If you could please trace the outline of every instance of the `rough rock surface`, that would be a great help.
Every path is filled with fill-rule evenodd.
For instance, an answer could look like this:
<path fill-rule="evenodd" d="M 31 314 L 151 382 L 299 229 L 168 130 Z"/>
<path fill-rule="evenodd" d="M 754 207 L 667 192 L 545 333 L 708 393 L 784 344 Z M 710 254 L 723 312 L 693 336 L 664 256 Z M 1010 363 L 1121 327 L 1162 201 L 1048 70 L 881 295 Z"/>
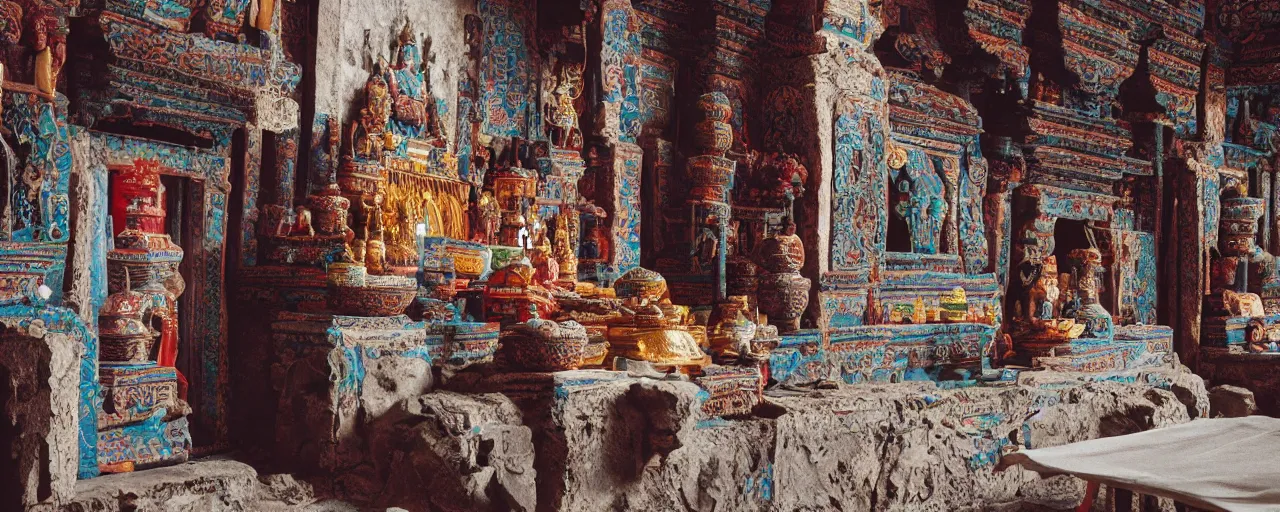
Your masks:
<path fill-rule="evenodd" d="M 401 327 L 406 318 L 364 319 L 361 325 L 336 328 L 331 326 L 337 316 L 287 317 L 282 315 L 281 320 L 272 326 L 279 358 L 272 368 L 273 386 L 280 400 L 276 418 L 276 460 L 305 475 L 345 474 L 353 481 L 341 483 L 348 493 L 363 501 L 373 499 L 379 485 L 364 481 L 380 482 L 386 479 L 376 473 L 371 446 L 383 430 L 372 423 L 382 422 L 406 401 L 412 401 L 432 389 L 433 375 L 430 360 L 420 354 L 424 335 L 396 336 L 413 330 Z M 394 344 L 380 341 L 387 336 L 394 337 Z"/>
<path fill-rule="evenodd" d="M 74 500 L 62 506 L 60 510 L 75 512 L 120 512 L 162 510 L 169 512 L 224 512 L 288 510 L 301 507 L 314 500 L 308 496 L 304 501 L 289 502 L 272 495 L 273 490 L 296 498 L 297 491 L 286 491 L 279 478 L 274 485 L 259 483 L 257 472 L 247 464 L 225 459 L 206 459 L 174 466 L 133 473 L 114 474 L 77 482 Z"/>
<path fill-rule="evenodd" d="M 1077 479 L 1045 478 L 1017 469 L 999 473 L 992 471 L 1002 449 L 1049 446 L 1149 429 L 1190 421 L 1189 411 L 1208 411 L 1207 395 L 1200 380 L 1184 370 L 1161 370 L 1114 376 L 1107 379 L 1065 374 L 1033 375 L 1017 385 L 944 391 L 927 382 L 869 386 L 770 398 L 777 409 L 766 417 L 734 421 L 681 419 L 680 410 L 697 392 L 684 383 L 609 379 L 584 371 L 557 378 L 547 397 L 531 391 L 528 378 L 502 377 L 459 385 L 506 387 L 532 427 L 538 454 L 538 510 L 946 510 L 1072 508 L 1084 489 Z"/>
<path fill-rule="evenodd" d="M 70 335 L 45 331 L 40 320 L 25 328 L 0 324 L 0 446 L 11 451 L 3 454 L 0 470 L 0 510 L 14 510 L 39 504 L 59 503 L 71 497 L 76 483 L 78 456 L 77 446 L 80 363 L 81 347 Z"/>
<path fill-rule="evenodd" d="M 1236 386 L 1226 385 L 1219 385 L 1209 389 L 1209 395 L 1211 407 L 1211 417 L 1235 418 L 1248 416 L 1257 412 L 1257 404 L 1253 392 L 1247 389 Z"/>
<path fill-rule="evenodd" d="M 1280 416 L 1280 354 L 1232 354 L 1223 349 L 1206 348 L 1197 370 L 1206 380 L 1215 385 L 1223 384 L 1237 386 L 1251 390 L 1255 395 L 1258 413 L 1273 416 Z"/>
<path fill-rule="evenodd" d="M 226 460 L 203 461 L 133 474 L 109 476 L 79 483 L 73 510 L 298 510 L 315 511 L 394 510 L 430 511 L 511 510 L 865 511 L 1070 510 L 1080 501 L 1083 483 L 1068 477 L 1043 478 L 1021 469 L 994 471 L 1000 452 L 1020 448 L 1049 446 L 1167 426 L 1207 414 L 1209 396 L 1198 378 L 1181 369 L 1138 372 L 1104 377 L 1055 373 L 1027 374 L 1016 384 L 945 391 L 930 383 L 874 385 L 771 396 L 754 418 L 729 421 L 699 417 L 699 388 L 687 382 L 639 379 L 611 372 L 588 371 L 551 374 L 479 374 L 446 382 L 446 387 L 468 392 L 438 391 L 400 402 L 367 424 L 370 468 L 312 481 L 317 491 L 284 475 L 258 476 L 250 466 Z M 338 498 L 318 502 L 315 494 Z"/>
<path fill-rule="evenodd" d="M 520 424 L 520 413 L 511 401 L 498 394 L 465 395 L 438 391 L 404 403 L 400 409 L 384 418 L 379 424 L 390 425 L 372 444 L 374 454 L 388 454 L 379 460 L 379 473 L 386 476 L 385 504 L 405 506 L 412 510 L 465 511 L 501 510 L 532 511 L 536 505 L 536 476 L 531 429 Z"/>
<path fill-rule="evenodd" d="M 86 324 L 92 325 L 96 318 L 94 299 L 92 295 L 94 263 L 93 246 L 102 233 L 101 221 L 88 213 L 97 211 L 97 203 L 105 201 L 105 190 L 99 190 L 99 173 L 106 174 L 101 154 L 92 150 L 87 133 L 78 131 L 69 144 L 74 151 L 71 198 L 76 203 L 70 210 L 71 233 L 75 237 L 70 245 L 66 279 L 70 282 L 65 299 L 66 305 L 76 312 Z"/>

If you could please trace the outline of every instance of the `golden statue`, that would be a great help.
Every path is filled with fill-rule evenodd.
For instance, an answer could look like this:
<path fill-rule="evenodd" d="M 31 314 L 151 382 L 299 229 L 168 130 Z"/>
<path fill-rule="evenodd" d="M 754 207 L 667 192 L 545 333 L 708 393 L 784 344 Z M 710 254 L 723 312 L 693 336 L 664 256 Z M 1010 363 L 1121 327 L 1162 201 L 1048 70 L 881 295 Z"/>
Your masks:
<path fill-rule="evenodd" d="M 578 260 L 576 252 L 579 224 L 578 217 L 575 210 L 562 205 L 562 213 L 556 216 L 556 234 L 553 252 L 558 263 L 561 280 L 572 283 L 577 281 Z"/>
<path fill-rule="evenodd" d="M 969 311 L 967 296 L 965 290 L 961 287 L 956 287 L 950 293 L 944 294 L 940 300 L 941 320 L 945 322 L 963 322 L 967 320 Z"/>
<path fill-rule="evenodd" d="M 367 202 L 363 204 L 368 212 L 367 216 L 368 222 L 364 249 L 365 253 L 364 262 L 370 273 L 379 274 L 385 271 L 385 257 L 386 253 L 384 235 L 384 227 L 382 214 L 384 199 L 383 193 L 378 193 L 374 196 L 372 204 Z"/>
<path fill-rule="evenodd" d="M 415 238 L 414 211 L 421 211 L 416 204 L 415 198 L 396 187 L 388 187 L 389 202 L 382 211 L 382 221 L 386 231 L 384 239 L 387 261 L 400 266 L 412 264 L 417 259 Z"/>
<path fill-rule="evenodd" d="M 607 334 L 611 355 L 632 359 L 649 361 L 657 364 L 686 368 L 707 366 L 711 359 L 700 349 L 697 336 L 684 324 L 688 309 L 671 304 L 665 280 L 660 274 L 637 266 L 616 280 L 615 289 L 619 298 L 623 299 L 622 318 L 608 327 Z"/>
<path fill-rule="evenodd" d="M 710 323 L 708 336 L 711 350 L 717 357 L 717 361 L 736 360 L 742 357 L 762 355 L 753 353 L 751 343 L 756 337 L 758 325 L 749 319 L 746 314 L 749 309 L 749 301 L 747 296 L 730 296 L 726 302 L 718 304 Z"/>
<path fill-rule="evenodd" d="M 381 151 L 384 146 L 387 133 L 386 128 L 391 112 L 391 102 L 387 85 L 380 71 L 375 71 L 367 81 L 365 86 L 366 100 L 366 106 L 361 109 L 360 118 L 353 122 L 351 133 L 352 149 L 355 157 L 366 160 L 377 160 L 381 155 Z"/>
<path fill-rule="evenodd" d="M 473 227 L 475 234 L 471 239 L 486 244 L 493 244 L 501 224 L 501 210 L 494 194 L 489 191 L 484 191 L 477 200 L 476 211 L 477 223 Z"/>

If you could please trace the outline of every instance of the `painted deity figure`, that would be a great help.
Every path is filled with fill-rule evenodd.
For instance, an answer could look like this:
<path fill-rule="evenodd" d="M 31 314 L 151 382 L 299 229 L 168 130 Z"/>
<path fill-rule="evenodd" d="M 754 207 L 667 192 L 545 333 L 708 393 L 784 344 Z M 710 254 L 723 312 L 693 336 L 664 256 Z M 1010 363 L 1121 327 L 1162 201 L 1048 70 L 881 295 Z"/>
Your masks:
<path fill-rule="evenodd" d="M 475 228 L 473 240 L 487 244 L 493 243 L 494 239 L 500 228 L 501 220 L 501 212 L 497 200 L 490 191 L 484 191 L 478 198 L 475 204 L 475 215 L 479 222 L 472 223 Z"/>
<path fill-rule="evenodd" d="M 571 148 L 573 144 L 575 133 L 578 128 L 578 113 L 574 104 L 583 91 L 582 63 L 565 63 L 561 66 L 556 85 L 552 92 L 554 101 L 548 105 L 548 123 L 557 136 L 552 139 L 557 148 Z"/>
<path fill-rule="evenodd" d="M 703 272 L 705 267 L 710 264 L 714 266 L 719 250 L 719 239 L 716 229 L 716 219 L 713 215 L 707 219 L 704 225 L 699 228 L 692 247 L 691 270 L 696 273 Z"/>
<path fill-rule="evenodd" d="M 1060 291 L 1056 284 L 1057 279 L 1053 277 L 1043 278 L 1046 282 L 1046 287 L 1045 300 L 1041 304 L 1038 316 L 1040 320 L 1050 320 L 1054 318 L 1056 305 L 1060 297 Z"/>
<path fill-rule="evenodd" d="M 380 70 L 375 70 L 365 84 L 366 106 L 361 109 L 359 119 L 353 122 L 351 133 L 352 149 L 354 157 L 361 160 L 379 160 L 381 150 L 385 143 L 386 126 L 390 115 L 390 100 L 388 96 L 388 87 L 386 81 L 382 78 Z"/>
<path fill-rule="evenodd" d="M 385 258 L 386 254 L 384 236 L 384 222 L 382 212 L 384 200 L 383 194 L 379 193 L 374 196 L 372 203 L 365 202 L 363 207 L 367 209 L 367 227 L 365 243 L 365 265 L 370 272 L 379 273 L 385 269 Z"/>
<path fill-rule="evenodd" d="M 1032 320 L 1048 321 L 1054 319 L 1056 314 L 1056 306 L 1060 296 L 1060 290 L 1058 286 L 1058 266 L 1055 256 L 1048 256 L 1043 262 L 1040 273 L 1030 292 L 1029 309 L 1027 313 L 1028 318 Z"/>
<path fill-rule="evenodd" d="M 554 243 L 553 253 L 560 267 L 559 274 L 564 276 L 571 281 L 576 281 L 578 261 L 575 249 L 577 244 L 579 220 L 575 212 L 568 211 L 568 205 L 562 205 L 562 213 L 556 216 L 556 233 Z"/>
<path fill-rule="evenodd" d="M 1100 296 L 1104 272 L 1101 253 L 1096 247 L 1085 249 L 1076 249 L 1071 252 L 1071 258 L 1075 264 L 1074 277 L 1075 294 L 1079 301 L 1080 308 L 1076 315 L 1076 319 L 1085 325 L 1085 333 L 1088 337 L 1099 338 L 1111 338 L 1113 334 L 1113 317 L 1100 305 Z"/>
<path fill-rule="evenodd" d="M 559 283 L 558 285 L 560 266 L 553 252 L 552 244 L 547 234 L 546 224 L 540 221 L 535 224 L 535 230 L 532 243 L 533 248 L 532 253 L 533 257 L 531 260 L 535 270 L 534 279 L 537 284 L 549 289 L 560 289 Z"/>
<path fill-rule="evenodd" d="M 392 112 L 387 129 L 395 136 L 386 138 L 386 149 L 399 152 L 403 151 L 407 140 L 412 138 L 439 137 L 442 133 L 435 110 L 435 105 L 429 103 L 425 65 L 410 24 L 406 23 L 398 38 L 398 54 L 396 64 L 388 69 L 386 80 L 392 105 Z"/>
<path fill-rule="evenodd" d="M 933 194 L 922 194 L 908 178 L 904 177 L 896 183 L 899 198 L 894 210 L 906 223 L 910 232 L 912 252 L 924 254 L 935 254 L 939 252 L 940 238 L 946 213 L 946 204 L 941 197 Z"/>

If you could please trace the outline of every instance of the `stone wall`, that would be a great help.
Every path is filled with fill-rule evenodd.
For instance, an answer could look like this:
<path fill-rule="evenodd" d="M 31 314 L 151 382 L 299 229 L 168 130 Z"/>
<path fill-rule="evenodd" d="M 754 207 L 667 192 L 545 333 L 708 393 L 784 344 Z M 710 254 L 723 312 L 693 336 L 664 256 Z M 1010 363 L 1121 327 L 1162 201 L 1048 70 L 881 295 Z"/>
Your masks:
<path fill-rule="evenodd" d="M 394 64 L 393 45 L 408 19 L 420 44 L 428 70 L 431 93 L 448 107 L 444 123 L 449 140 L 455 140 L 457 95 L 459 79 L 466 64 L 465 15 L 475 13 L 475 2 L 467 0 L 443 0 L 426 3 L 402 0 L 320 2 L 317 45 L 315 112 L 337 117 L 345 123 L 355 118 L 351 106 L 359 104 L 363 86 L 381 57 Z"/>
<path fill-rule="evenodd" d="M 471 504 L 460 509 L 526 508 L 535 493 L 538 510 L 979 510 L 1002 505 L 1070 508 L 1079 502 L 1084 484 L 1068 477 L 1044 479 L 1020 469 L 994 471 L 1001 450 L 1052 446 L 1182 423 L 1208 412 L 1208 397 L 1201 380 L 1183 369 L 1121 374 L 1106 378 L 1056 373 L 1028 374 L 1016 385 L 944 391 L 931 384 L 911 383 L 775 396 L 751 418 L 709 421 L 697 414 L 698 388 L 690 383 L 628 378 L 604 372 L 462 376 L 444 384 L 448 389 L 495 393 L 481 395 L 437 392 L 403 404 L 373 425 L 384 449 L 374 450 L 389 481 L 375 500 L 377 505 L 452 510 L 447 504 Z"/>
<path fill-rule="evenodd" d="M 0 385 L 0 430 L 11 436 L 0 436 L 5 468 L 0 479 L 0 509 L 15 510 L 43 503 L 62 503 L 74 495 L 79 452 L 77 438 L 81 347 L 79 341 L 67 334 L 47 332 L 39 319 L 25 326 L 7 324 L 0 326 Z"/>
<path fill-rule="evenodd" d="M 712 421 L 698 415 L 699 389 L 688 382 L 651 380 L 592 370 L 549 374 L 463 374 L 445 385 L 468 392 L 438 391 L 397 402 L 377 417 L 364 417 L 358 429 L 367 440 L 366 464 L 355 473 L 338 473 L 301 482 L 288 475 L 262 475 L 246 464 L 219 459 L 80 482 L 71 508 L 83 510 L 269 510 L 348 511 L 397 507 L 404 510 L 643 511 L 946 510 L 1073 510 L 1080 501 L 1085 485 L 1072 477 L 1043 478 L 1019 468 L 997 471 L 998 454 L 1015 446 L 1038 448 L 1168 426 L 1207 414 L 1209 397 L 1200 379 L 1183 369 L 1120 374 L 1109 377 L 1044 372 L 1024 375 L 1017 385 L 946 391 L 924 382 L 775 395 L 751 417 Z M 1094 511 L 1112 510 L 1106 488 Z M 1161 501 L 1159 510 L 1171 510 L 1171 504 Z"/>

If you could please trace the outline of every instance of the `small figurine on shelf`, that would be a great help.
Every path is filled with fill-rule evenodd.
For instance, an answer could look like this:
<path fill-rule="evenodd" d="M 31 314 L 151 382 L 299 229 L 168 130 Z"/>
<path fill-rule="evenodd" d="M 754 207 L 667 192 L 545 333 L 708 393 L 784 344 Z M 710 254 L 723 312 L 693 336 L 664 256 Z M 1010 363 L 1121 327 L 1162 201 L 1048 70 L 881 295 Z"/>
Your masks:
<path fill-rule="evenodd" d="M 941 316 L 940 320 L 944 322 L 961 322 L 972 319 L 969 317 L 970 309 L 965 290 L 961 287 L 956 287 L 949 293 L 941 297 L 939 310 Z"/>
<path fill-rule="evenodd" d="M 555 290 L 560 288 L 559 280 L 560 266 L 553 253 L 552 245 L 547 234 L 546 224 L 540 221 L 535 224 L 535 229 L 531 262 L 534 267 L 534 283 L 550 290 Z"/>
<path fill-rule="evenodd" d="M 488 190 L 480 194 L 475 203 L 475 216 L 478 222 L 473 223 L 474 228 L 473 240 L 488 245 L 493 243 L 501 225 L 501 211 L 494 195 Z"/>
<path fill-rule="evenodd" d="M 312 224 L 312 216 L 310 211 L 306 206 L 299 205 L 295 207 L 294 224 L 292 232 L 293 236 L 300 236 L 313 237 L 316 235 L 315 230 Z"/>
<path fill-rule="evenodd" d="M 691 252 L 691 270 L 695 273 L 700 273 L 704 271 L 706 266 L 711 265 L 714 269 L 714 263 L 718 255 L 719 238 L 716 232 L 718 222 L 715 216 L 709 216 L 703 225 L 699 227 Z"/>
<path fill-rule="evenodd" d="M 811 281 L 799 273 L 805 262 L 803 241 L 795 234 L 795 226 L 788 217 L 783 233 L 770 236 L 761 244 L 759 255 L 767 273 L 759 282 L 759 306 L 762 311 L 775 321 L 781 334 L 788 334 L 799 330 L 801 316 L 808 305 Z"/>
<path fill-rule="evenodd" d="M 1103 273 L 1101 252 L 1097 248 L 1092 247 L 1085 249 L 1074 249 L 1070 255 L 1076 265 L 1075 270 L 1076 298 L 1079 302 L 1080 306 L 1075 315 L 1077 322 L 1085 324 L 1085 335 L 1092 338 L 1110 339 L 1113 335 L 1114 323 L 1111 315 L 1100 304 L 1100 295 L 1103 278 Z"/>
<path fill-rule="evenodd" d="M 582 232 L 579 253 L 581 260 L 607 260 L 609 255 L 608 241 L 606 227 L 602 226 L 603 221 L 607 216 L 605 209 L 588 202 L 579 205 L 578 210 L 581 215 L 581 224 Z"/>
<path fill-rule="evenodd" d="M 380 156 L 386 140 L 386 127 L 391 115 L 391 103 L 388 85 L 382 77 L 382 67 L 380 63 L 365 84 L 366 106 L 361 109 L 359 119 L 353 122 L 351 130 L 352 153 L 355 158 L 362 160 L 377 160 Z"/>
<path fill-rule="evenodd" d="M 573 247 L 577 245 L 579 222 L 578 216 L 573 212 L 568 210 L 568 205 L 562 205 L 562 213 L 556 216 L 556 230 L 553 253 L 555 258 L 559 265 L 559 274 L 571 290 L 577 279 L 578 258 Z"/>
<path fill-rule="evenodd" d="M 293 212 L 289 212 L 281 208 L 285 212 L 281 214 L 275 230 L 275 235 L 279 237 L 288 237 L 293 231 L 293 227 L 295 223 Z"/>
<path fill-rule="evenodd" d="M 1027 314 L 1029 320 L 1036 320 L 1047 321 L 1055 318 L 1056 306 L 1060 296 L 1060 291 L 1058 287 L 1058 267 L 1055 256 L 1048 256 L 1042 263 L 1039 275 L 1031 289 L 1029 305 L 1032 309 Z"/>
<path fill-rule="evenodd" d="M 581 95 L 584 89 L 582 81 L 582 63 L 562 63 L 556 85 L 552 92 L 555 101 L 548 104 L 548 121 L 553 132 L 558 132 L 557 136 L 552 139 L 556 147 L 564 149 L 572 148 L 578 123 L 578 113 L 574 103 Z"/>
<path fill-rule="evenodd" d="M 348 242 L 350 257 L 351 262 L 364 265 L 366 259 L 368 231 L 367 223 L 359 223 L 359 234 L 352 237 L 352 240 Z"/>
<path fill-rule="evenodd" d="M 367 212 L 366 234 L 364 247 L 365 255 L 365 264 L 369 271 L 376 274 L 383 273 L 385 265 L 385 247 L 382 208 L 385 197 L 380 193 L 376 193 L 371 204 L 365 201 L 364 206 Z"/>

